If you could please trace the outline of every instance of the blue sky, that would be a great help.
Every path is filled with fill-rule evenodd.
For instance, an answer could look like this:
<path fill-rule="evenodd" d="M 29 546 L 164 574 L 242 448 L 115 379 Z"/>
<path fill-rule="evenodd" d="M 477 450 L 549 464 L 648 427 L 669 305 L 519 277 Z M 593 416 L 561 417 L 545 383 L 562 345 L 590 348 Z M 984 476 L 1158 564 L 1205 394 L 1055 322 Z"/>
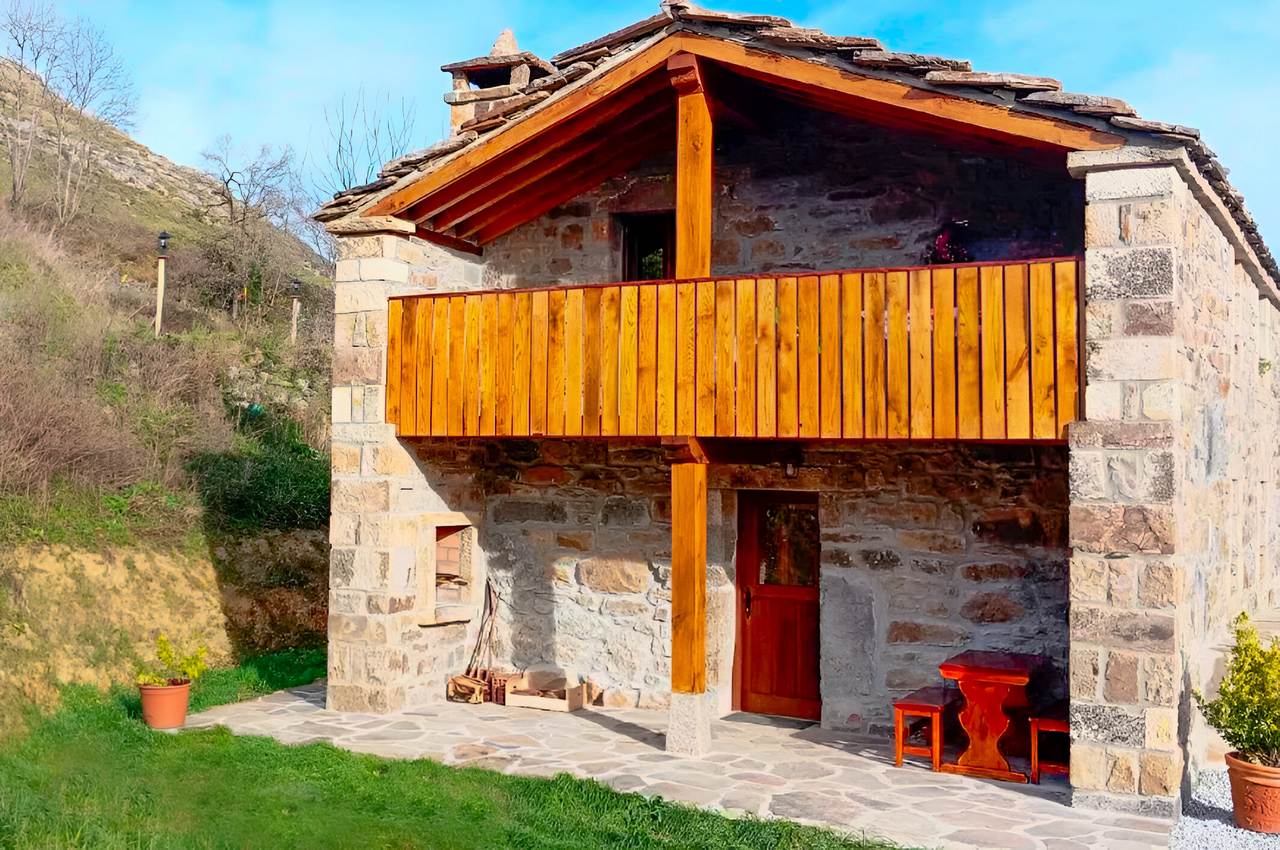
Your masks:
<path fill-rule="evenodd" d="M 190 0 L 179 4 L 154 0 L 55 0 L 64 13 L 84 15 L 103 28 L 132 69 L 140 98 L 135 137 L 160 153 L 184 164 L 200 165 L 200 152 L 226 132 L 240 145 L 289 144 L 301 153 L 320 147 L 323 107 L 340 94 L 363 87 L 417 103 L 419 145 L 439 139 L 448 127 L 441 95 L 449 86 L 440 64 L 485 53 L 502 26 L 514 28 L 522 48 L 546 56 L 655 13 L 658 0 L 465 0 L 342 0 Z M 706 0 L 714 8 L 776 14 L 835 33 L 875 35 L 895 49 L 971 59 L 976 69 L 1049 75 L 1061 79 L 1070 90 L 1119 96 L 1134 104 L 1142 116 L 1197 126 L 1224 161 L 1267 235 L 1280 241 L 1280 177 L 1269 155 L 1280 134 L 1280 0 L 1162 0 L 1030 0 L 1018 3 L 891 0 Z"/>

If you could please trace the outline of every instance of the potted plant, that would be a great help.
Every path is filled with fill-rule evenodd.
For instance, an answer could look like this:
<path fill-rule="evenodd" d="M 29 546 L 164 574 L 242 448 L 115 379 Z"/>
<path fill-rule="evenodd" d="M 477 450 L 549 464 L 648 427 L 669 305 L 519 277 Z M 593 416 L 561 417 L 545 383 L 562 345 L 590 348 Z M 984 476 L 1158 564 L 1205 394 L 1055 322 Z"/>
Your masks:
<path fill-rule="evenodd" d="M 207 647 L 199 646 L 192 652 L 183 656 L 162 633 L 156 640 L 157 665 L 139 672 L 136 679 L 140 692 L 143 721 L 153 729 L 175 729 L 184 724 L 188 708 L 191 684 L 205 671 Z"/>
<path fill-rule="evenodd" d="M 1234 750 L 1226 755 L 1236 824 L 1242 828 L 1265 833 L 1280 833 L 1280 641 L 1273 640 L 1270 647 L 1264 647 L 1257 632 L 1244 613 L 1233 622 L 1235 637 L 1226 672 L 1215 699 L 1207 700 L 1197 691 L 1195 697 L 1208 722 Z"/>

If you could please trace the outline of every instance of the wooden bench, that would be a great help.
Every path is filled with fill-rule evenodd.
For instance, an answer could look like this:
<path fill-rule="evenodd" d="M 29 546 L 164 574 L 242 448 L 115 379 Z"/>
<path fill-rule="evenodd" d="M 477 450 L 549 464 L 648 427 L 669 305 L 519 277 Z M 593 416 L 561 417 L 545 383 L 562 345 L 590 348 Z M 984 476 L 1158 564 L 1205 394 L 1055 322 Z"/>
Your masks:
<path fill-rule="evenodd" d="M 931 686 L 922 688 L 894 701 L 895 751 L 895 766 L 902 766 L 904 753 L 931 757 L 932 770 L 936 772 L 941 769 L 943 742 L 943 728 L 946 712 L 959 703 L 961 698 L 958 690 L 941 686 Z M 929 727 L 930 745 L 926 747 L 907 743 L 910 736 L 915 734 L 927 723 Z"/>
<path fill-rule="evenodd" d="M 1059 774 L 1069 776 L 1069 764 L 1050 761 L 1041 761 L 1039 747 L 1041 733 L 1069 734 L 1068 702 L 1064 700 L 1053 704 L 1037 712 L 1033 712 L 1029 720 L 1030 728 L 1030 752 L 1031 770 L 1030 781 L 1034 784 L 1039 784 L 1042 772 Z"/>

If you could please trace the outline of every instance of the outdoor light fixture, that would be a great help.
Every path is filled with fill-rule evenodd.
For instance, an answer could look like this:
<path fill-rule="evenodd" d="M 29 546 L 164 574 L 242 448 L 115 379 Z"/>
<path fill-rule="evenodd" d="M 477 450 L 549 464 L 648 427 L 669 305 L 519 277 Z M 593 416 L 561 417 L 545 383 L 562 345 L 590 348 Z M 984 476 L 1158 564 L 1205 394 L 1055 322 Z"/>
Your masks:
<path fill-rule="evenodd" d="M 301 292 L 302 284 L 301 280 L 297 278 L 293 278 L 291 281 L 292 292 L 296 295 Z"/>
<path fill-rule="evenodd" d="M 160 256 L 165 256 L 167 253 L 170 234 L 166 231 L 161 231 L 158 235 L 158 249 Z"/>

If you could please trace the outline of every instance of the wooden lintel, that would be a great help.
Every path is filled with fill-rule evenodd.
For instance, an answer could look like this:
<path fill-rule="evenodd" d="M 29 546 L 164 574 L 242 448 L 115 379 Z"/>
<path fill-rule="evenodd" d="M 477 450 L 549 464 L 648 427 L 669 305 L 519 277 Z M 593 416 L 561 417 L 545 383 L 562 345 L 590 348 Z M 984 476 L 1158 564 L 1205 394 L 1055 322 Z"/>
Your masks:
<path fill-rule="evenodd" d="M 415 229 L 415 236 L 425 241 L 455 250 L 479 256 L 483 255 L 483 248 L 476 243 L 447 234 L 421 227 Z"/>

